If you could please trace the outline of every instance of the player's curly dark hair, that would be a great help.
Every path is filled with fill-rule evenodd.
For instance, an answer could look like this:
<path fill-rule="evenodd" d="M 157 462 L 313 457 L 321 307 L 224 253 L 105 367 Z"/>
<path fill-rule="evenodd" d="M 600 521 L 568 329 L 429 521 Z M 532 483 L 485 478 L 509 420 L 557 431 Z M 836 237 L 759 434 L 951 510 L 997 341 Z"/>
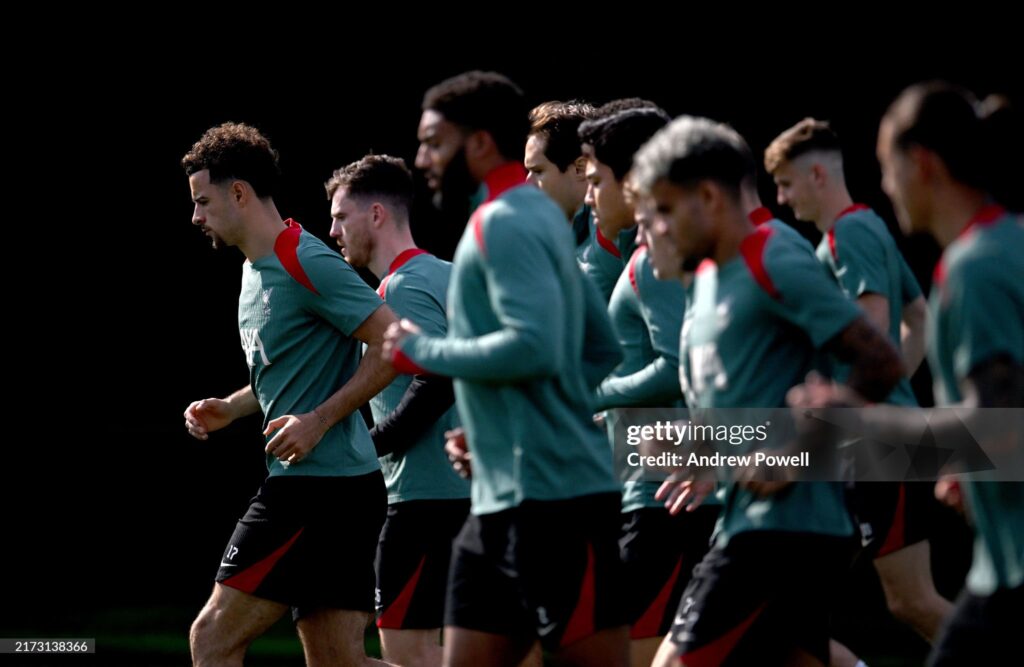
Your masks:
<path fill-rule="evenodd" d="M 188 176 L 205 169 L 210 171 L 210 182 L 219 183 L 229 179 L 243 180 L 249 183 L 259 198 L 272 197 L 280 179 L 277 151 L 272 148 L 268 139 L 255 128 L 245 124 L 228 122 L 207 130 L 182 159 L 181 163 Z"/>

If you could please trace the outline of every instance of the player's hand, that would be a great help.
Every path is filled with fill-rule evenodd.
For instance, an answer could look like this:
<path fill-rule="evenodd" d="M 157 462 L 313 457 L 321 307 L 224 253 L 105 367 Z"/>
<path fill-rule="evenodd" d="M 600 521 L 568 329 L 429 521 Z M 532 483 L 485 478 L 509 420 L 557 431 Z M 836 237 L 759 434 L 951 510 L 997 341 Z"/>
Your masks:
<path fill-rule="evenodd" d="M 192 402 L 184 412 L 185 427 L 190 435 L 200 440 L 207 440 L 210 432 L 224 428 L 232 422 L 235 417 L 227 400 L 216 398 L 210 398 Z"/>
<path fill-rule="evenodd" d="M 937 500 L 963 514 L 964 512 L 964 501 L 963 490 L 958 480 L 951 476 L 940 476 L 935 485 L 934 493 Z"/>
<path fill-rule="evenodd" d="M 394 353 L 408 335 L 421 333 L 421 329 L 410 320 L 404 318 L 399 321 L 391 323 L 385 331 L 382 349 L 383 358 L 390 364 Z"/>
<path fill-rule="evenodd" d="M 471 454 L 468 449 L 468 444 L 465 437 L 465 432 L 463 428 L 459 427 L 445 433 L 446 440 L 445 447 L 445 451 L 455 471 L 463 478 L 469 479 L 472 473 L 471 466 Z"/>
<path fill-rule="evenodd" d="M 266 449 L 267 454 L 274 456 L 281 461 L 291 464 L 297 463 L 307 456 L 310 451 L 318 444 L 327 430 L 324 424 L 314 411 L 299 415 L 284 415 L 269 422 L 264 432 L 265 437 L 277 431 L 267 444 Z"/>
<path fill-rule="evenodd" d="M 688 512 L 692 512 L 700 506 L 707 496 L 713 493 L 715 488 L 715 482 L 707 480 L 697 480 L 690 478 L 688 472 L 686 478 L 682 478 L 678 472 L 665 480 L 655 494 L 655 499 L 663 501 L 670 514 L 677 515 L 684 509 Z"/>
<path fill-rule="evenodd" d="M 802 408 L 851 407 L 860 407 L 866 404 L 865 399 L 845 384 L 834 383 L 813 371 L 806 376 L 804 384 L 798 385 L 790 389 L 787 393 L 786 400 L 790 406 Z"/>

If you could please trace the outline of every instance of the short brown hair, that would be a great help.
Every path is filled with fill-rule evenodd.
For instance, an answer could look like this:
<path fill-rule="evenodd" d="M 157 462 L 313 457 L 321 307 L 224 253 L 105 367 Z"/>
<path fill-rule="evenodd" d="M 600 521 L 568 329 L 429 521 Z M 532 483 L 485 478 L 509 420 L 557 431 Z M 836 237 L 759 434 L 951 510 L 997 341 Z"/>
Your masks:
<path fill-rule="evenodd" d="M 387 200 L 390 205 L 401 208 L 407 217 L 412 206 L 413 192 L 413 182 L 411 172 L 401 158 L 384 155 L 371 155 L 365 156 L 359 160 L 334 171 L 331 177 L 325 184 L 328 199 L 332 198 L 338 189 L 344 187 L 350 197 L 364 199 L 370 198 Z"/>
<path fill-rule="evenodd" d="M 541 104 L 530 111 L 529 118 L 531 125 L 529 134 L 545 140 L 545 155 L 560 171 L 565 172 L 582 153 L 581 143 L 578 134 L 579 125 L 594 116 L 595 109 L 591 104 L 575 101 L 564 102 L 550 101 Z"/>
<path fill-rule="evenodd" d="M 207 130 L 180 162 L 188 176 L 205 169 L 210 171 L 210 182 L 218 183 L 231 178 L 247 181 L 259 198 L 272 197 L 280 179 L 277 151 L 272 148 L 268 139 L 254 127 L 239 123 L 228 122 Z"/>
<path fill-rule="evenodd" d="M 799 122 L 779 135 L 766 149 L 764 159 L 765 168 L 771 174 L 785 162 L 791 161 L 804 154 L 814 151 L 824 151 L 842 153 L 838 137 L 827 122 L 808 117 Z"/>

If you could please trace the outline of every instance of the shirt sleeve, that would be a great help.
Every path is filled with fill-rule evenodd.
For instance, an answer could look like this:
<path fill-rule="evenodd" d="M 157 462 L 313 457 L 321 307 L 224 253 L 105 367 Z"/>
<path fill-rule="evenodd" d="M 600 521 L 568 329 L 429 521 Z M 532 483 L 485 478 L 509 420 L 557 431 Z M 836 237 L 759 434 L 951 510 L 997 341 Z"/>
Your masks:
<path fill-rule="evenodd" d="M 831 231 L 833 236 L 830 248 L 835 266 L 834 276 L 848 297 L 854 300 L 868 293 L 878 294 L 887 298 L 895 290 L 890 290 L 886 257 L 886 248 L 866 224 L 861 224 L 855 219 L 838 221 Z"/>
<path fill-rule="evenodd" d="M 596 286 L 585 275 L 580 276 L 584 298 L 584 338 L 582 367 L 584 378 L 588 388 L 594 388 L 621 362 L 623 355 L 603 299 Z"/>
<path fill-rule="evenodd" d="M 415 375 L 395 409 L 381 419 L 370 431 L 378 457 L 389 453 L 402 454 L 455 403 L 455 399 L 451 379 L 439 376 Z M 447 330 L 446 315 L 444 305 L 428 287 L 428 277 L 413 272 L 407 273 L 395 273 L 387 284 L 385 300 L 398 316 L 410 319 L 428 335 L 444 336 Z"/>
<path fill-rule="evenodd" d="M 901 287 L 901 296 L 903 305 L 911 303 L 922 295 L 922 291 L 918 282 L 912 271 L 902 255 L 899 256 Z"/>
<path fill-rule="evenodd" d="M 306 289 L 302 290 L 306 308 L 319 316 L 347 336 L 351 336 L 383 302 L 373 289 L 337 254 L 324 247 L 310 249 L 300 254 L 301 266 L 316 292 Z"/>
<path fill-rule="evenodd" d="M 649 261 L 645 254 L 634 263 L 634 275 L 641 313 L 655 355 L 649 363 L 637 371 L 625 376 L 607 378 L 598 389 L 596 401 L 599 409 L 645 405 L 658 405 L 673 402 L 682 398 L 678 372 L 679 362 L 680 335 L 686 295 L 684 287 L 677 281 L 660 281 L 655 278 Z"/>
<path fill-rule="evenodd" d="M 498 209 L 481 222 L 483 243 L 481 260 L 486 281 L 489 304 L 501 324 L 498 330 L 475 338 L 431 337 L 420 335 L 407 336 L 400 349 L 412 362 L 429 372 L 468 380 L 506 382 L 556 375 L 563 365 L 566 307 L 555 260 L 542 235 L 517 222 L 518 213 Z"/>
<path fill-rule="evenodd" d="M 777 298 L 765 295 L 773 304 L 772 309 L 784 319 L 805 332 L 816 348 L 820 348 L 862 315 L 859 308 L 845 296 L 814 255 L 810 247 L 796 242 L 772 238 L 764 250 L 764 267 L 777 292 Z"/>
<path fill-rule="evenodd" d="M 1019 298 L 1013 287 L 986 266 L 982 260 L 962 264 L 946 275 L 942 291 L 942 308 L 943 322 L 952 345 L 953 371 L 958 381 L 962 381 L 980 364 L 1002 354 L 1008 355 L 1019 364 L 1024 364 L 1024 322 L 1019 309 L 1008 308 L 1007 304 L 1019 303 Z"/>

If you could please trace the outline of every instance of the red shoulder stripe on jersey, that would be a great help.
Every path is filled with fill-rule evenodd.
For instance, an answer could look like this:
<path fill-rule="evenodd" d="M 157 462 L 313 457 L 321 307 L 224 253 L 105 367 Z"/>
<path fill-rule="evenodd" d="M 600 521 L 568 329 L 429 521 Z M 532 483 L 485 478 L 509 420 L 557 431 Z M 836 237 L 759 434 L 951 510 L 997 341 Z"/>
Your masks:
<path fill-rule="evenodd" d="M 696 274 L 700 274 L 705 272 L 717 268 L 713 260 L 709 258 L 705 258 L 705 259 L 701 261 L 697 268 L 695 272 Z"/>
<path fill-rule="evenodd" d="M 859 211 L 866 210 L 870 210 L 870 207 L 864 204 L 859 203 L 855 203 L 850 206 L 846 208 L 839 212 L 835 219 L 837 221 L 843 217 L 849 214 Z"/>
<path fill-rule="evenodd" d="M 641 244 L 634 252 L 630 259 L 628 267 L 628 276 L 632 287 L 635 293 L 639 293 L 636 276 L 636 264 L 642 252 L 646 252 L 647 248 L 645 245 Z"/>
<path fill-rule="evenodd" d="M 985 226 L 991 224 L 1006 215 L 1006 209 L 996 204 L 989 204 L 981 208 L 968 222 L 960 233 L 961 236 L 966 234 L 977 226 Z"/>
<path fill-rule="evenodd" d="M 993 223 L 1005 216 L 1007 212 L 1005 208 L 996 204 L 988 204 L 979 209 L 958 234 L 958 239 L 970 233 L 978 226 L 985 226 Z M 944 254 L 936 264 L 934 269 L 932 279 L 933 284 L 939 287 L 943 285 L 945 277 L 945 270 L 943 261 Z"/>
<path fill-rule="evenodd" d="M 302 528 L 284 544 L 265 558 L 257 562 L 235 575 L 223 581 L 223 584 L 250 594 L 255 591 L 277 563 L 292 546 L 305 529 Z"/>
<path fill-rule="evenodd" d="M 480 206 L 473 214 L 470 220 L 470 224 L 473 229 L 474 236 L 481 254 L 486 258 L 487 254 L 484 238 L 483 221 L 483 213 L 485 206 Z"/>
<path fill-rule="evenodd" d="M 315 294 L 319 294 L 301 265 L 297 255 L 297 250 L 303 228 L 291 218 L 285 221 L 287 228 L 279 234 L 275 242 L 274 251 L 282 265 L 292 278 Z"/>
<path fill-rule="evenodd" d="M 388 272 L 381 281 L 377 289 L 378 296 L 384 298 L 386 291 L 386 287 L 393 273 L 394 273 L 411 259 L 416 256 L 429 253 L 425 250 L 417 248 L 410 248 L 403 251 L 394 259 L 389 268 Z"/>
<path fill-rule="evenodd" d="M 774 219 L 772 212 L 767 208 L 762 206 L 748 213 L 748 218 L 754 225 L 758 226 L 766 223 Z"/>
<path fill-rule="evenodd" d="M 780 299 L 781 295 L 774 285 L 764 265 L 763 260 L 764 251 L 768 241 L 774 231 L 770 226 L 759 226 L 740 243 L 740 251 L 748 268 L 757 284 L 775 299 Z"/>
<path fill-rule="evenodd" d="M 601 232 L 599 227 L 595 231 L 597 240 L 600 246 L 615 257 L 621 259 L 621 252 L 612 241 L 608 240 Z"/>
<path fill-rule="evenodd" d="M 828 230 L 827 235 L 830 252 L 834 260 L 838 262 L 838 254 L 835 233 L 835 224 L 841 219 L 847 215 L 860 211 L 867 210 L 871 208 L 865 204 L 855 203 L 850 206 L 842 210 L 836 217 L 833 226 Z"/>

